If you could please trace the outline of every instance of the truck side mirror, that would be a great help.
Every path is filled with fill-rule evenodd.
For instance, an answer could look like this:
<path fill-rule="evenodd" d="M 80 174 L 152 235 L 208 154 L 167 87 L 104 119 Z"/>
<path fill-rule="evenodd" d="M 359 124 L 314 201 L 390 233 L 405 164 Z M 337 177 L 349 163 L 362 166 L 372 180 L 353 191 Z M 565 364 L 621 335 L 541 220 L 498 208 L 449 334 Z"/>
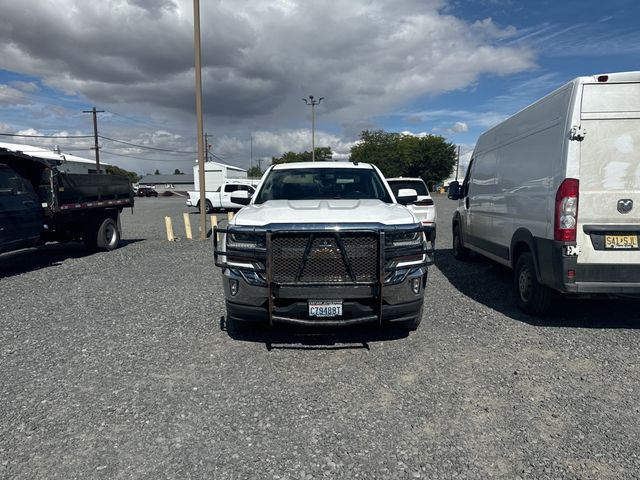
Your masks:
<path fill-rule="evenodd" d="M 396 198 L 399 204 L 405 205 L 413 203 L 417 201 L 417 191 L 413 189 L 399 189 L 398 194 Z"/>
<path fill-rule="evenodd" d="M 458 181 L 454 181 L 449 184 L 448 191 L 448 198 L 453 200 L 457 200 L 461 198 L 461 192 L 460 185 Z"/>
<path fill-rule="evenodd" d="M 241 205 L 247 205 L 251 202 L 251 197 L 248 191 L 244 190 L 239 190 L 231 193 L 230 200 L 233 203 Z"/>

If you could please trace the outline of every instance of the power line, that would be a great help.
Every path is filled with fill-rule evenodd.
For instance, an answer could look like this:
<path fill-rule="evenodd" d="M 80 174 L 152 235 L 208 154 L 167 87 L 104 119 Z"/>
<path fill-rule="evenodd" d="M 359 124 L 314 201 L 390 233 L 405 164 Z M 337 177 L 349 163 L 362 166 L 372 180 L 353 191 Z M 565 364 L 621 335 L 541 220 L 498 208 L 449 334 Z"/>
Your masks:
<path fill-rule="evenodd" d="M 144 161 L 163 162 L 175 163 L 186 162 L 191 162 L 191 160 L 183 160 L 161 159 L 156 159 L 144 158 L 126 154 L 117 153 L 109 151 L 102 149 L 102 152 L 106 154 L 111 155 L 122 157 L 130 158 Z"/>
<path fill-rule="evenodd" d="M 38 135 L 20 134 L 0 133 L 0 136 L 16 137 L 31 138 L 51 138 L 55 139 L 78 138 L 93 138 L 93 135 L 67 135 L 63 136 L 57 135 L 59 136 L 51 135 Z"/>
<path fill-rule="evenodd" d="M 131 146 L 139 148 L 147 149 L 171 153 L 184 154 L 198 154 L 194 151 L 179 151 L 161 148 L 147 146 L 133 143 L 115 139 L 107 137 L 100 135 L 99 138 L 106 140 Z"/>

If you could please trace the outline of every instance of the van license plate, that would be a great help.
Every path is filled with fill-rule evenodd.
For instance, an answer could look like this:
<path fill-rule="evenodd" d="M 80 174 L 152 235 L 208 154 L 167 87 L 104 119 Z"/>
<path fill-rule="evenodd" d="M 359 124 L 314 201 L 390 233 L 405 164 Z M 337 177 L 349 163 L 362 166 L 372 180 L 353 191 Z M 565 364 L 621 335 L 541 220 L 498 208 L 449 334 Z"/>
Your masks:
<path fill-rule="evenodd" d="M 342 316 L 342 301 L 309 301 L 308 305 L 309 309 L 309 317 L 331 317 Z"/>
<path fill-rule="evenodd" d="M 639 249 L 638 237 L 637 235 L 605 235 L 605 249 Z"/>

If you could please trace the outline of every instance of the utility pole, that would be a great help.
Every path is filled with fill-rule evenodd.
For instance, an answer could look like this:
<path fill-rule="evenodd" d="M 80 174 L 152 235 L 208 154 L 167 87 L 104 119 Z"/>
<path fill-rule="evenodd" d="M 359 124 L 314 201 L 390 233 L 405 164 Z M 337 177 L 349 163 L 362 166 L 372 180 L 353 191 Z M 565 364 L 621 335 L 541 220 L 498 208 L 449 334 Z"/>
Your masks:
<path fill-rule="evenodd" d="M 250 137 L 250 168 L 254 167 L 253 166 L 253 147 L 252 134 Z"/>
<path fill-rule="evenodd" d="M 459 164 L 460 154 L 460 147 L 458 144 L 457 150 L 457 154 L 456 171 L 456 175 L 455 180 L 458 181 Z"/>
<path fill-rule="evenodd" d="M 312 119 L 312 162 L 315 162 L 315 106 L 320 104 L 324 97 L 321 97 L 316 101 L 313 96 L 309 95 L 308 99 L 304 98 L 302 99 L 306 105 L 311 105 Z"/>
<path fill-rule="evenodd" d="M 200 215 L 200 240 L 206 240 L 206 203 L 205 176 L 204 172 L 205 166 L 203 138 L 203 118 L 202 99 L 201 64 L 201 49 L 200 26 L 200 9 L 199 0 L 193 0 L 194 16 L 194 46 L 195 68 L 196 111 L 197 123 L 198 158 L 199 174 L 199 182 L 200 206 L 199 211 Z"/>
<path fill-rule="evenodd" d="M 94 145 L 96 165 L 96 170 L 98 174 L 101 173 L 100 163 L 99 156 L 98 131 L 97 126 L 97 113 L 102 113 L 105 111 L 98 111 L 95 106 L 90 110 L 82 112 L 85 113 L 92 113 L 93 117 L 94 137 Z"/>
<path fill-rule="evenodd" d="M 257 160 L 258 164 L 258 169 L 259 167 L 260 172 L 262 172 L 261 167 L 261 163 L 263 159 L 260 156 Z"/>

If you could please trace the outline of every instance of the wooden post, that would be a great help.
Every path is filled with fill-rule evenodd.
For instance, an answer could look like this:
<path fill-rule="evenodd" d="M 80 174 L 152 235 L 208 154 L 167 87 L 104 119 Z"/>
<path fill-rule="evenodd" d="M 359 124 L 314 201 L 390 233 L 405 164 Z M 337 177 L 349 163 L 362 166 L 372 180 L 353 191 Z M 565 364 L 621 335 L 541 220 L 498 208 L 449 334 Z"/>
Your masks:
<path fill-rule="evenodd" d="M 211 215 L 211 224 L 212 236 L 214 232 L 214 230 L 218 225 L 217 216 L 215 215 Z M 217 235 L 217 240 L 219 240 L 219 235 Z"/>
<path fill-rule="evenodd" d="M 233 220 L 234 216 L 234 212 L 233 211 L 229 211 L 228 214 L 228 223 L 230 224 Z"/>
<path fill-rule="evenodd" d="M 167 216 L 165 216 L 165 223 L 167 236 L 167 240 L 171 242 L 175 241 L 175 237 L 174 236 L 172 222 L 171 217 Z"/>
<path fill-rule="evenodd" d="M 185 234 L 187 239 L 193 239 L 191 226 L 190 222 L 189 213 L 183 213 L 183 214 L 185 229 Z"/>

